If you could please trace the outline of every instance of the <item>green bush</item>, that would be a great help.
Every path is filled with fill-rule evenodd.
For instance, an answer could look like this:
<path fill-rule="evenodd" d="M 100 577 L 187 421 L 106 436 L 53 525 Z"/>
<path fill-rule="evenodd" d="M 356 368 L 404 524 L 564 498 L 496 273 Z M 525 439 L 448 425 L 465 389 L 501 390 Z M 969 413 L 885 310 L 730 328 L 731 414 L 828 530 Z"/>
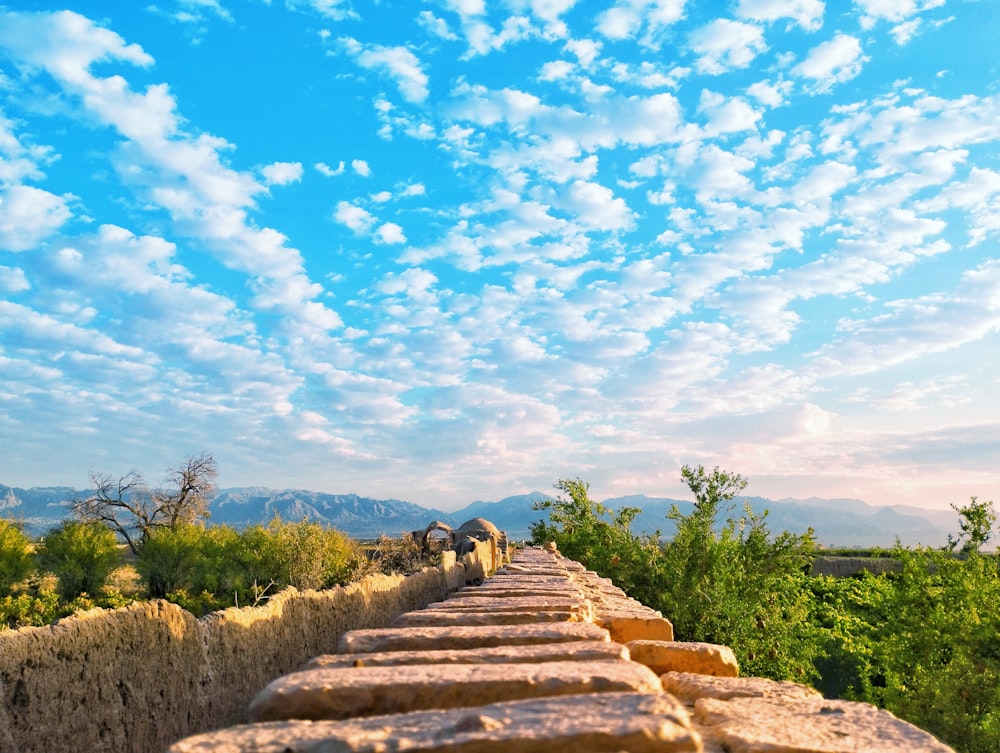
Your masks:
<path fill-rule="evenodd" d="M 63 606 L 57 593 L 53 591 L 41 591 L 36 595 L 25 593 L 14 596 L 10 595 L 0 598 L 0 625 L 14 629 L 22 627 L 47 625 L 64 615 Z"/>
<path fill-rule="evenodd" d="M 150 597 L 171 599 L 197 614 L 225 607 L 257 604 L 288 585 L 303 589 L 321 589 L 349 581 L 362 562 L 354 543 L 341 533 L 307 521 L 288 523 L 276 518 L 266 526 L 256 525 L 239 532 L 227 526 L 206 527 L 196 524 L 180 524 L 174 528 L 155 530 L 140 551 L 137 565 Z"/>
<path fill-rule="evenodd" d="M 16 524 L 6 519 L 0 519 L 0 595 L 10 594 L 13 587 L 25 579 L 33 568 L 33 560 L 30 541 Z"/>
<path fill-rule="evenodd" d="M 36 555 L 40 569 L 56 575 L 59 581 L 57 590 L 61 597 L 71 600 L 83 594 L 97 594 L 106 583 L 111 573 L 121 562 L 115 534 L 100 523 L 87 523 L 68 521 L 49 531 Z"/>

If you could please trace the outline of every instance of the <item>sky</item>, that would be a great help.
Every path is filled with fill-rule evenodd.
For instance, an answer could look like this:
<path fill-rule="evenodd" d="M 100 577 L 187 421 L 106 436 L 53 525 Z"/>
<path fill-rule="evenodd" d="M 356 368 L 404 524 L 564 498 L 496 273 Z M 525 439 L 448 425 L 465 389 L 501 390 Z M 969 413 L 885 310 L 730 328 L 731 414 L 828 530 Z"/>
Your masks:
<path fill-rule="evenodd" d="M 219 486 L 268 486 L 401 499 L 446 510 L 584 478 L 596 500 L 632 494 L 685 497 L 679 469 L 700 464 L 742 474 L 759 497 L 839 497 L 936 508 L 1000 494 L 1000 5 L 990 0 L 193 0 L 39 0 L 0 4 L 0 484 L 86 488 L 90 472 L 122 475 L 134 469 L 155 483 L 187 457 L 207 452 L 219 463 Z"/>

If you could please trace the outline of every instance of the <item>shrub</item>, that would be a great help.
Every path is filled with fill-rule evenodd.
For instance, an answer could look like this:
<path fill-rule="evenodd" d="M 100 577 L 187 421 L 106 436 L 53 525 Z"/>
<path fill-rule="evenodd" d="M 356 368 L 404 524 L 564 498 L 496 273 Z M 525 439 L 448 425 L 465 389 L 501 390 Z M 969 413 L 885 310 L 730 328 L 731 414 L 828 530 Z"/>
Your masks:
<path fill-rule="evenodd" d="M 184 523 L 171 528 L 158 529 L 150 535 L 139 551 L 136 567 L 146 586 L 148 596 L 152 598 L 166 598 L 169 593 L 182 589 L 191 589 L 195 580 L 206 576 L 206 565 L 205 548 L 206 529 L 196 524 Z"/>
<path fill-rule="evenodd" d="M 48 532 L 37 554 L 37 558 L 40 568 L 56 575 L 59 580 L 58 592 L 64 599 L 71 600 L 85 593 L 94 595 L 104 586 L 113 570 L 119 565 L 120 555 L 114 533 L 100 523 L 88 523 L 68 521 Z"/>
<path fill-rule="evenodd" d="M 16 524 L 6 519 L 0 519 L 0 595 L 9 594 L 14 586 L 26 578 L 33 568 L 33 561 L 30 541 Z"/>
<path fill-rule="evenodd" d="M 58 594 L 53 591 L 41 591 L 36 595 L 25 593 L 14 596 L 10 595 L 0 598 L 0 626 L 16 629 L 22 627 L 47 625 L 57 619 L 64 614 Z"/>

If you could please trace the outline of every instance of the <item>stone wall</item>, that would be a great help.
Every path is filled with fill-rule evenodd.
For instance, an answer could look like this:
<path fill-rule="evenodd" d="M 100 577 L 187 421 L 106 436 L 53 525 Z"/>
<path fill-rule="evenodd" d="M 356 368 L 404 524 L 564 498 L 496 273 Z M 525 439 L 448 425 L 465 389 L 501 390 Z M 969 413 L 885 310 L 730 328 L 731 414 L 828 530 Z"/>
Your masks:
<path fill-rule="evenodd" d="M 350 631 L 341 637 L 336 653 L 315 656 L 307 665 L 267 684 L 249 705 L 250 722 L 190 737 L 173 744 L 168 753 L 383 753 L 403 750 L 447 753 L 617 753 L 764 753 L 955 753 L 931 735 L 868 704 L 826 699 L 807 685 L 741 676 L 729 647 L 674 640 L 671 622 L 576 562 L 559 557 L 555 550 L 527 549 L 479 586 L 459 589 L 443 601 L 401 615 L 387 628 Z"/>
<path fill-rule="evenodd" d="M 173 740 L 202 731 L 245 721 L 249 701 L 272 679 L 299 668 L 310 657 L 334 650 L 341 636 L 351 630 L 385 626 L 399 615 L 441 599 L 465 584 L 479 582 L 496 568 L 495 552 L 486 542 L 457 563 L 453 552 L 444 553 L 442 565 L 408 576 L 371 575 L 356 583 L 321 592 L 286 590 L 261 607 L 223 610 L 199 619 L 174 604 L 158 600 L 134 604 L 121 610 L 91 610 L 43 627 L 0 632 L 0 753 L 27 753 L 56 750 L 103 751 L 110 753 L 149 753 L 165 750 Z"/>

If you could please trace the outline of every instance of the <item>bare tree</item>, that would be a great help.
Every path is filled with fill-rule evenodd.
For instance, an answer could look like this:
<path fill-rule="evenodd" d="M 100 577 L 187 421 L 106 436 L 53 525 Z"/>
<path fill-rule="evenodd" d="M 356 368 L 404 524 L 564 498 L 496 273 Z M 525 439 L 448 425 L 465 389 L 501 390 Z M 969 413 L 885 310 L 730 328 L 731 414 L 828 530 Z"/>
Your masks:
<path fill-rule="evenodd" d="M 167 489 L 151 490 L 141 475 L 133 471 L 116 478 L 110 474 L 90 472 L 93 494 L 74 503 L 73 512 L 82 520 L 101 522 L 122 537 L 133 553 L 137 554 L 156 528 L 173 528 L 181 523 L 194 522 L 208 516 L 208 503 L 214 493 L 217 466 L 213 456 L 204 454 L 191 456 L 175 468 L 169 470 L 166 482 Z"/>

